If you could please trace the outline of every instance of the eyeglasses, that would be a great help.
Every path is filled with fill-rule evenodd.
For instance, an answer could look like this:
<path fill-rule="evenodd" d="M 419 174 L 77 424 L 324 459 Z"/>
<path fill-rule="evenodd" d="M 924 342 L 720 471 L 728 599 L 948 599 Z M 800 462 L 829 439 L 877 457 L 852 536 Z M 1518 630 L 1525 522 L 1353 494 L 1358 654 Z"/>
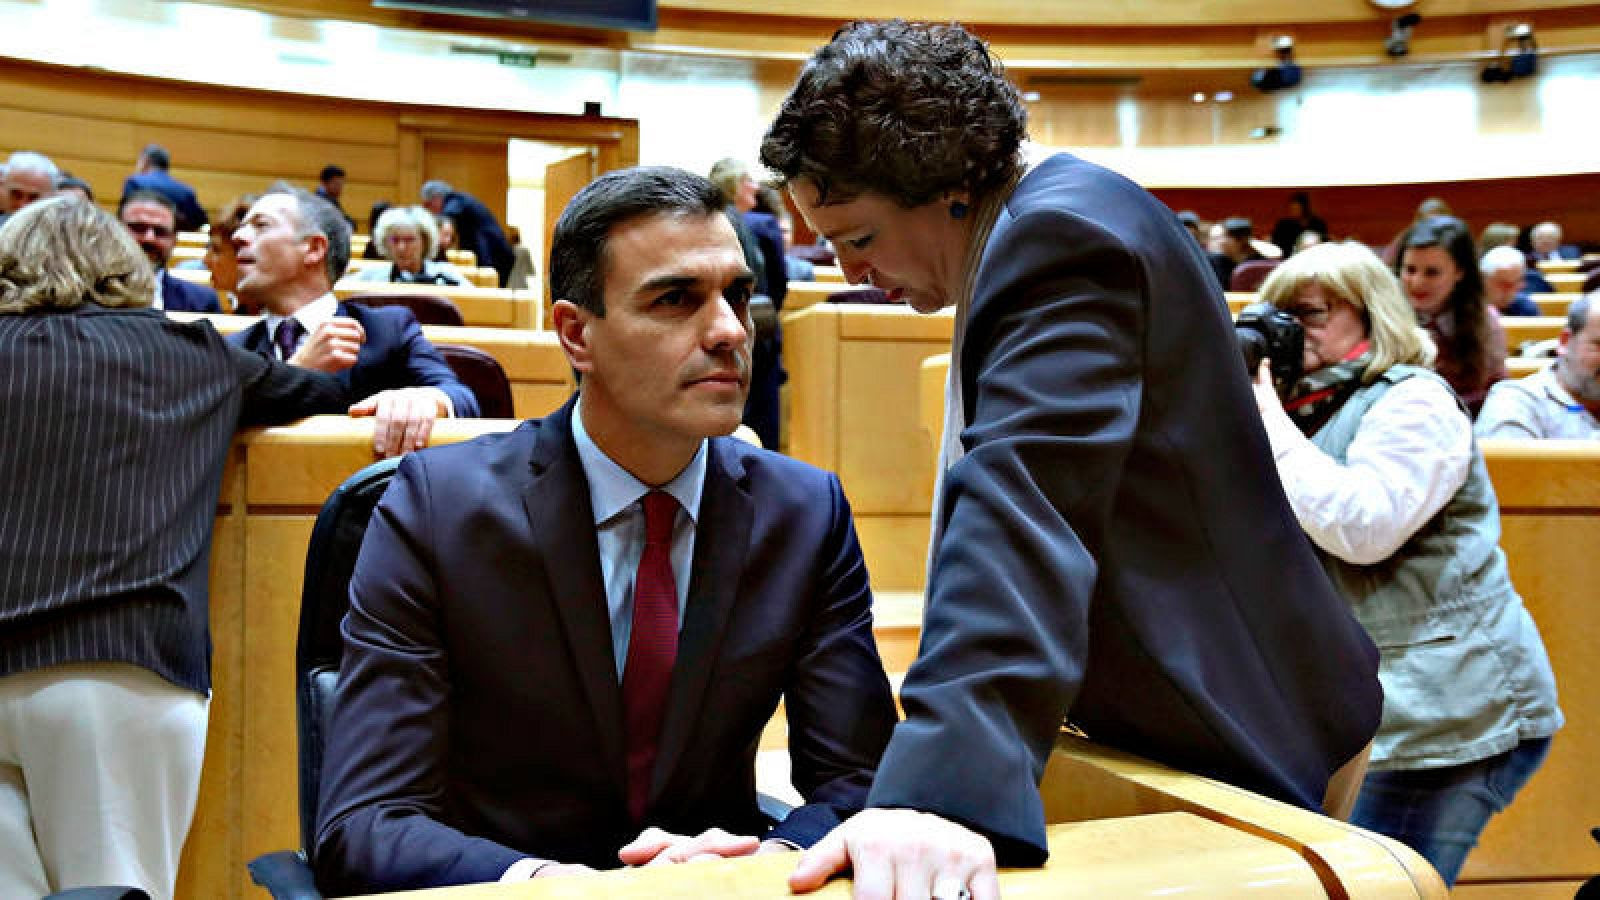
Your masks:
<path fill-rule="evenodd" d="M 1305 327 L 1320 327 L 1326 324 L 1330 316 L 1331 311 L 1328 307 L 1305 306 L 1295 306 L 1286 310 L 1288 314 L 1294 317 Z"/>
<path fill-rule="evenodd" d="M 176 231 L 172 228 L 158 225 L 143 223 L 124 223 L 127 228 L 134 234 L 148 233 L 155 237 L 160 238 L 171 237 Z"/>

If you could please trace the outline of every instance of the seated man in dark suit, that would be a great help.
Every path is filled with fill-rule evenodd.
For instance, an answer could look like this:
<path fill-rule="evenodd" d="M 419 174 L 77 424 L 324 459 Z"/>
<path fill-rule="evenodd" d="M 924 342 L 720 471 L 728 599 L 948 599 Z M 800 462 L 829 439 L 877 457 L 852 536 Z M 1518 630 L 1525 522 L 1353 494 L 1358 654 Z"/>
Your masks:
<path fill-rule="evenodd" d="M 717 191 L 702 178 L 672 168 L 608 172 L 578 193 L 555 226 L 551 263 L 554 327 L 581 382 L 578 396 L 557 412 L 515 430 L 409 456 L 374 515 L 352 580 L 342 677 L 328 742 L 313 862 L 325 890 L 362 892 L 520 878 L 807 846 L 861 806 L 896 713 L 871 632 L 871 593 L 848 505 L 835 476 L 725 436 L 739 425 L 750 370 L 749 272 Z M 782 697 L 786 708 L 793 779 L 807 803 L 770 828 L 757 807 L 754 766 L 760 735 Z"/>
<path fill-rule="evenodd" d="M 169 175 L 170 156 L 164 148 L 153 144 L 145 148 L 138 161 L 135 174 L 125 180 L 122 195 L 122 202 L 126 202 L 134 193 L 146 190 L 158 193 L 168 198 L 176 208 L 178 229 L 184 231 L 195 231 L 208 224 L 208 216 L 199 203 L 193 188 Z"/>
<path fill-rule="evenodd" d="M 337 301 L 331 287 L 349 263 L 350 227 L 334 206 L 302 189 L 277 184 L 257 201 L 233 236 L 237 257 L 239 298 L 267 310 L 264 320 L 230 337 L 234 342 L 268 356 L 340 376 L 357 402 L 350 410 L 352 416 L 377 416 L 373 447 L 379 455 L 395 455 L 425 446 L 437 417 L 474 417 L 480 414 L 475 395 L 461 383 L 425 336 L 411 311 L 397 307 L 371 308 Z"/>
<path fill-rule="evenodd" d="M 173 277 L 167 267 L 177 241 L 176 212 L 173 202 L 164 195 L 148 190 L 139 190 L 125 197 L 119 210 L 119 217 L 154 268 L 155 289 L 152 307 L 172 311 L 220 313 L 221 309 L 215 291 L 210 288 Z"/>

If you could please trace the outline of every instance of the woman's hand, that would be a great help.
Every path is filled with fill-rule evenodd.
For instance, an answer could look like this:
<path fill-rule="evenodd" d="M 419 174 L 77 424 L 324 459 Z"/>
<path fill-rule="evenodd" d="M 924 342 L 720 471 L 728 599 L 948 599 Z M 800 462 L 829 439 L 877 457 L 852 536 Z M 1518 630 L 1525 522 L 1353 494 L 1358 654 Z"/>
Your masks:
<path fill-rule="evenodd" d="M 1282 404 L 1272 379 L 1269 361 L 1264 359 L 1259 365 L 1253 385 L 1258 407 L 1265 416 L 1274 411 L 1282 414 L 1283 410 Z"/>

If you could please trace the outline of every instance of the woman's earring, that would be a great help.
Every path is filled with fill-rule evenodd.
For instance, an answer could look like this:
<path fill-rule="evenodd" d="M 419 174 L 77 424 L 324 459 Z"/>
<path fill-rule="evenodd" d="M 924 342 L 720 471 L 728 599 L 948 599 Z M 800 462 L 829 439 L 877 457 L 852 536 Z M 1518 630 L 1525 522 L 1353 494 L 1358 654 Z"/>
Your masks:
<path fill-rule="evenodd" d="M 960 201 L 954 201 L 949 205 L 949 210 L 951 217 L 958 220 L 965 218 L 968 213 L 969 209 L 968 205 Z"/>

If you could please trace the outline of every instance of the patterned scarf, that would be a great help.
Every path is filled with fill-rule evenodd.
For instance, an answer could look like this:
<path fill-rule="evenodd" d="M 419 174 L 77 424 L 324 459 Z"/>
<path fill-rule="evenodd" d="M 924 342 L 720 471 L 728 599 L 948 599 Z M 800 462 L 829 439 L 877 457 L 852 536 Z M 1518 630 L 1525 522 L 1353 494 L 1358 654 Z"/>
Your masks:
<path fill-rule="evenodd" d="M 1308 438 L 1316 433 L 1362 384 L 1361 378 L 1371 358 L 1370 341 L 1362 341 L 1340 361 L 1305 375 L 1293 386 L 1284 404 L 1285 411 Z"/>

